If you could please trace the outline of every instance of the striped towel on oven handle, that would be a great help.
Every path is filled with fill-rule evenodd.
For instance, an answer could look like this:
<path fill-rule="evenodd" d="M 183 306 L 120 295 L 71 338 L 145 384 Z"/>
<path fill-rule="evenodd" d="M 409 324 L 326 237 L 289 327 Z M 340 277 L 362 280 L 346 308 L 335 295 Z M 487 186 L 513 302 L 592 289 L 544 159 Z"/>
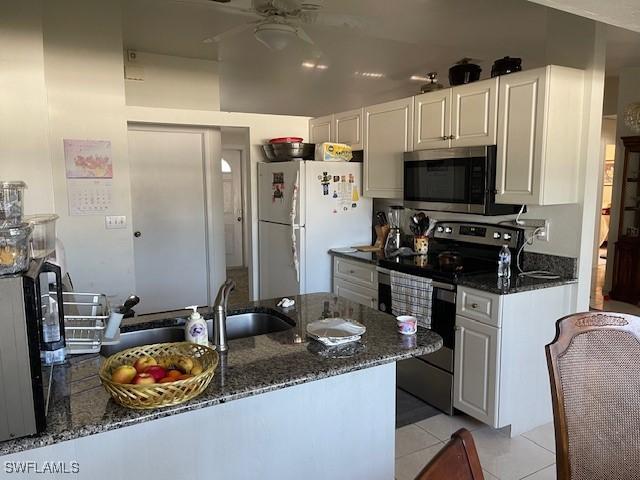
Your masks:
<path fill-rule="evenodd" d="M 426 328 L 430 328 L 431 322 L 432 300 L 433 287 L 431 279 L 407 274 L 395 271 L 391 271 L 390 276 L 392 304 L 392 312 L 394 316 L 405 315 L 411 315 L 417 317 L 419 325 Z"/>

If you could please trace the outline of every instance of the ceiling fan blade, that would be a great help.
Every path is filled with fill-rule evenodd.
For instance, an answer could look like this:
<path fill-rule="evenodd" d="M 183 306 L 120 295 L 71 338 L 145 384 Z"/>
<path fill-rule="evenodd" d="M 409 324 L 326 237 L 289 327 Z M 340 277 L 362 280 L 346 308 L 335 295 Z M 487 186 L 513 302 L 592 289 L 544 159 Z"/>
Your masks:
<path fill-rule="evenodd" d="M 226 13 L 231 14 L 253 17 L 262 17 L 261 13 L 254 10 L 251 4 L 247 4 L 247 7 L 228 3 L 222 3 L 216 0 L 207 0 L 204 5 Z M 198 4 L 203 5 L 200 0 L 174 0 L 175 3 Z"/>
<path fill-rule="evenodd" d="M 305 10 L 300 13 L 299 18 L 301 23 L 332 27 L 345 28 L 356 30 L 363 30 L 375 27 L 375 22 L 371 19 L 363 17 L 351 15 L 325 13 L 318 11 L 307 11 Z"/>
<path fill-rule="evenodd" d="M 301 28 L 300 27 L 296 27 L 296 33 L 299 39 L 311 45 L 315 45 L 315 43 L 311 37 Z"/>
<path fill-rule="evenodd" d="M 252 28 L 256 24 L 260 22 L 258 21 L 246 23 L 230 29 L 226 31 L 212 37 L 210 43 L 218 43 L 226 39 L 236 35 L 244 31 Z"/>

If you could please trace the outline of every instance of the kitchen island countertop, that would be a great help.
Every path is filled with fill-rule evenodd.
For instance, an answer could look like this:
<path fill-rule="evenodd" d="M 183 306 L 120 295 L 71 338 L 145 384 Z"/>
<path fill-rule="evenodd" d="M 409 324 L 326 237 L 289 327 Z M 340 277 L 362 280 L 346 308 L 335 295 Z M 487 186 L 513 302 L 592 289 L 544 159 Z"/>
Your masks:
<path fill-rule="evenodd" d="M 294 327 L 285 331 L 229 341 L 229 350 L 222 358 L 212 382 L 202 395 L 182 405 L 147 411 L 130 410 L 116 404 L 100 384 L 97 373 L 102 358 L 96 355 L 72 357 L 67 365 L 54 367 L 52 396 L 47 417 L 47 428 L 42 434 L 0 443 L 0 456 L 54 444 L 223 403 L 321 379 L 381 365 L 436 351 L 442 346 L 442 338 L 432 331 L 420 329 L 415 336 L 404 336 L 397 333 L 395 319 L 391 316 L 327 293 L 318 293 L 293 297 L 297 305 L 284 311 L 276 306 L 277 300 L 258 301 L 240 309 L 229 308 L 230 314 L 244 311 L 271 310 L 283 314 L 296 322 Z M 306 325 L 315 320 L 335 316 L 353 319 L 365 325 L 368 329 L 360 341 L 337 350 L 328 350 L 306 337 Z M 173 318 L 151 323 L 124 327 L 123 330 L 142 329 L 156 326 L 181 324 L 185 320 Z"/>

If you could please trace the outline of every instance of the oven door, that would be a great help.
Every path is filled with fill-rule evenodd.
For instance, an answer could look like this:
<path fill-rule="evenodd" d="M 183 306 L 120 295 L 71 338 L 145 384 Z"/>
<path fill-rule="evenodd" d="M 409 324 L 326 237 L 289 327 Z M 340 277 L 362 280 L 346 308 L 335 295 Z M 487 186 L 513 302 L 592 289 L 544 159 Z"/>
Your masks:
<path fill-rule="evenodd" d="M 378 310 L 387 313 L 392 314 L 391 303 L 391 291 L 390 274 L 390 270 L 378 267 L 377 266 L 378 278 Z"/>
<path fill-rule="evenodd" d="M 455 336 L 455 314 L 456 286 L 433 281 L 431 329 L 443 337 L 443 348 L 433 353 L 401 361 L 396 363 L 397 386 L 418 398 L 450 415 L 453 415 L 453 379 Z"/>
<path fill-rule="evenodd" d="M 473 147 L 438 150 L 428 150 L 404 153 L 404 196 L 405 206 L 421 209 L 484 214 L 487 189 L 487 147 Z"/>

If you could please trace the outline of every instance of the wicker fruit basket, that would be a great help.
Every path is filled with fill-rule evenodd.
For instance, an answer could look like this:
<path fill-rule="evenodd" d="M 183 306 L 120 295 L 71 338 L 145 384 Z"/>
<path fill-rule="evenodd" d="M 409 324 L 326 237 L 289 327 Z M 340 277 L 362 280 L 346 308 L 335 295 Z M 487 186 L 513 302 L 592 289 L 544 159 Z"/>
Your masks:
<path fill-rule="evenodd" d="M 154 344 L 131 348 L 117 353 L 106 359 L 99 371 L 100 380 L 115 402 L 125 407 L 136 409 L 153 409 L 180 404 L 194 398 L 203 392 L 214 377 L 214 373 L 219 361 L 218 352 L 208 347 L 187 342 L 169 343 Z M 190 378 L 169 383 L 159 383 L 148 385 L 141 385 L 117 383 L 111 380 L 112 371 L 122 365 L 133 365 L 137 359 L 144 356 L 150 356 L 156 358 L 165 358 L 175 356 L 185 356 L 198 360 L 202 367 L 202 372 Z"/>

